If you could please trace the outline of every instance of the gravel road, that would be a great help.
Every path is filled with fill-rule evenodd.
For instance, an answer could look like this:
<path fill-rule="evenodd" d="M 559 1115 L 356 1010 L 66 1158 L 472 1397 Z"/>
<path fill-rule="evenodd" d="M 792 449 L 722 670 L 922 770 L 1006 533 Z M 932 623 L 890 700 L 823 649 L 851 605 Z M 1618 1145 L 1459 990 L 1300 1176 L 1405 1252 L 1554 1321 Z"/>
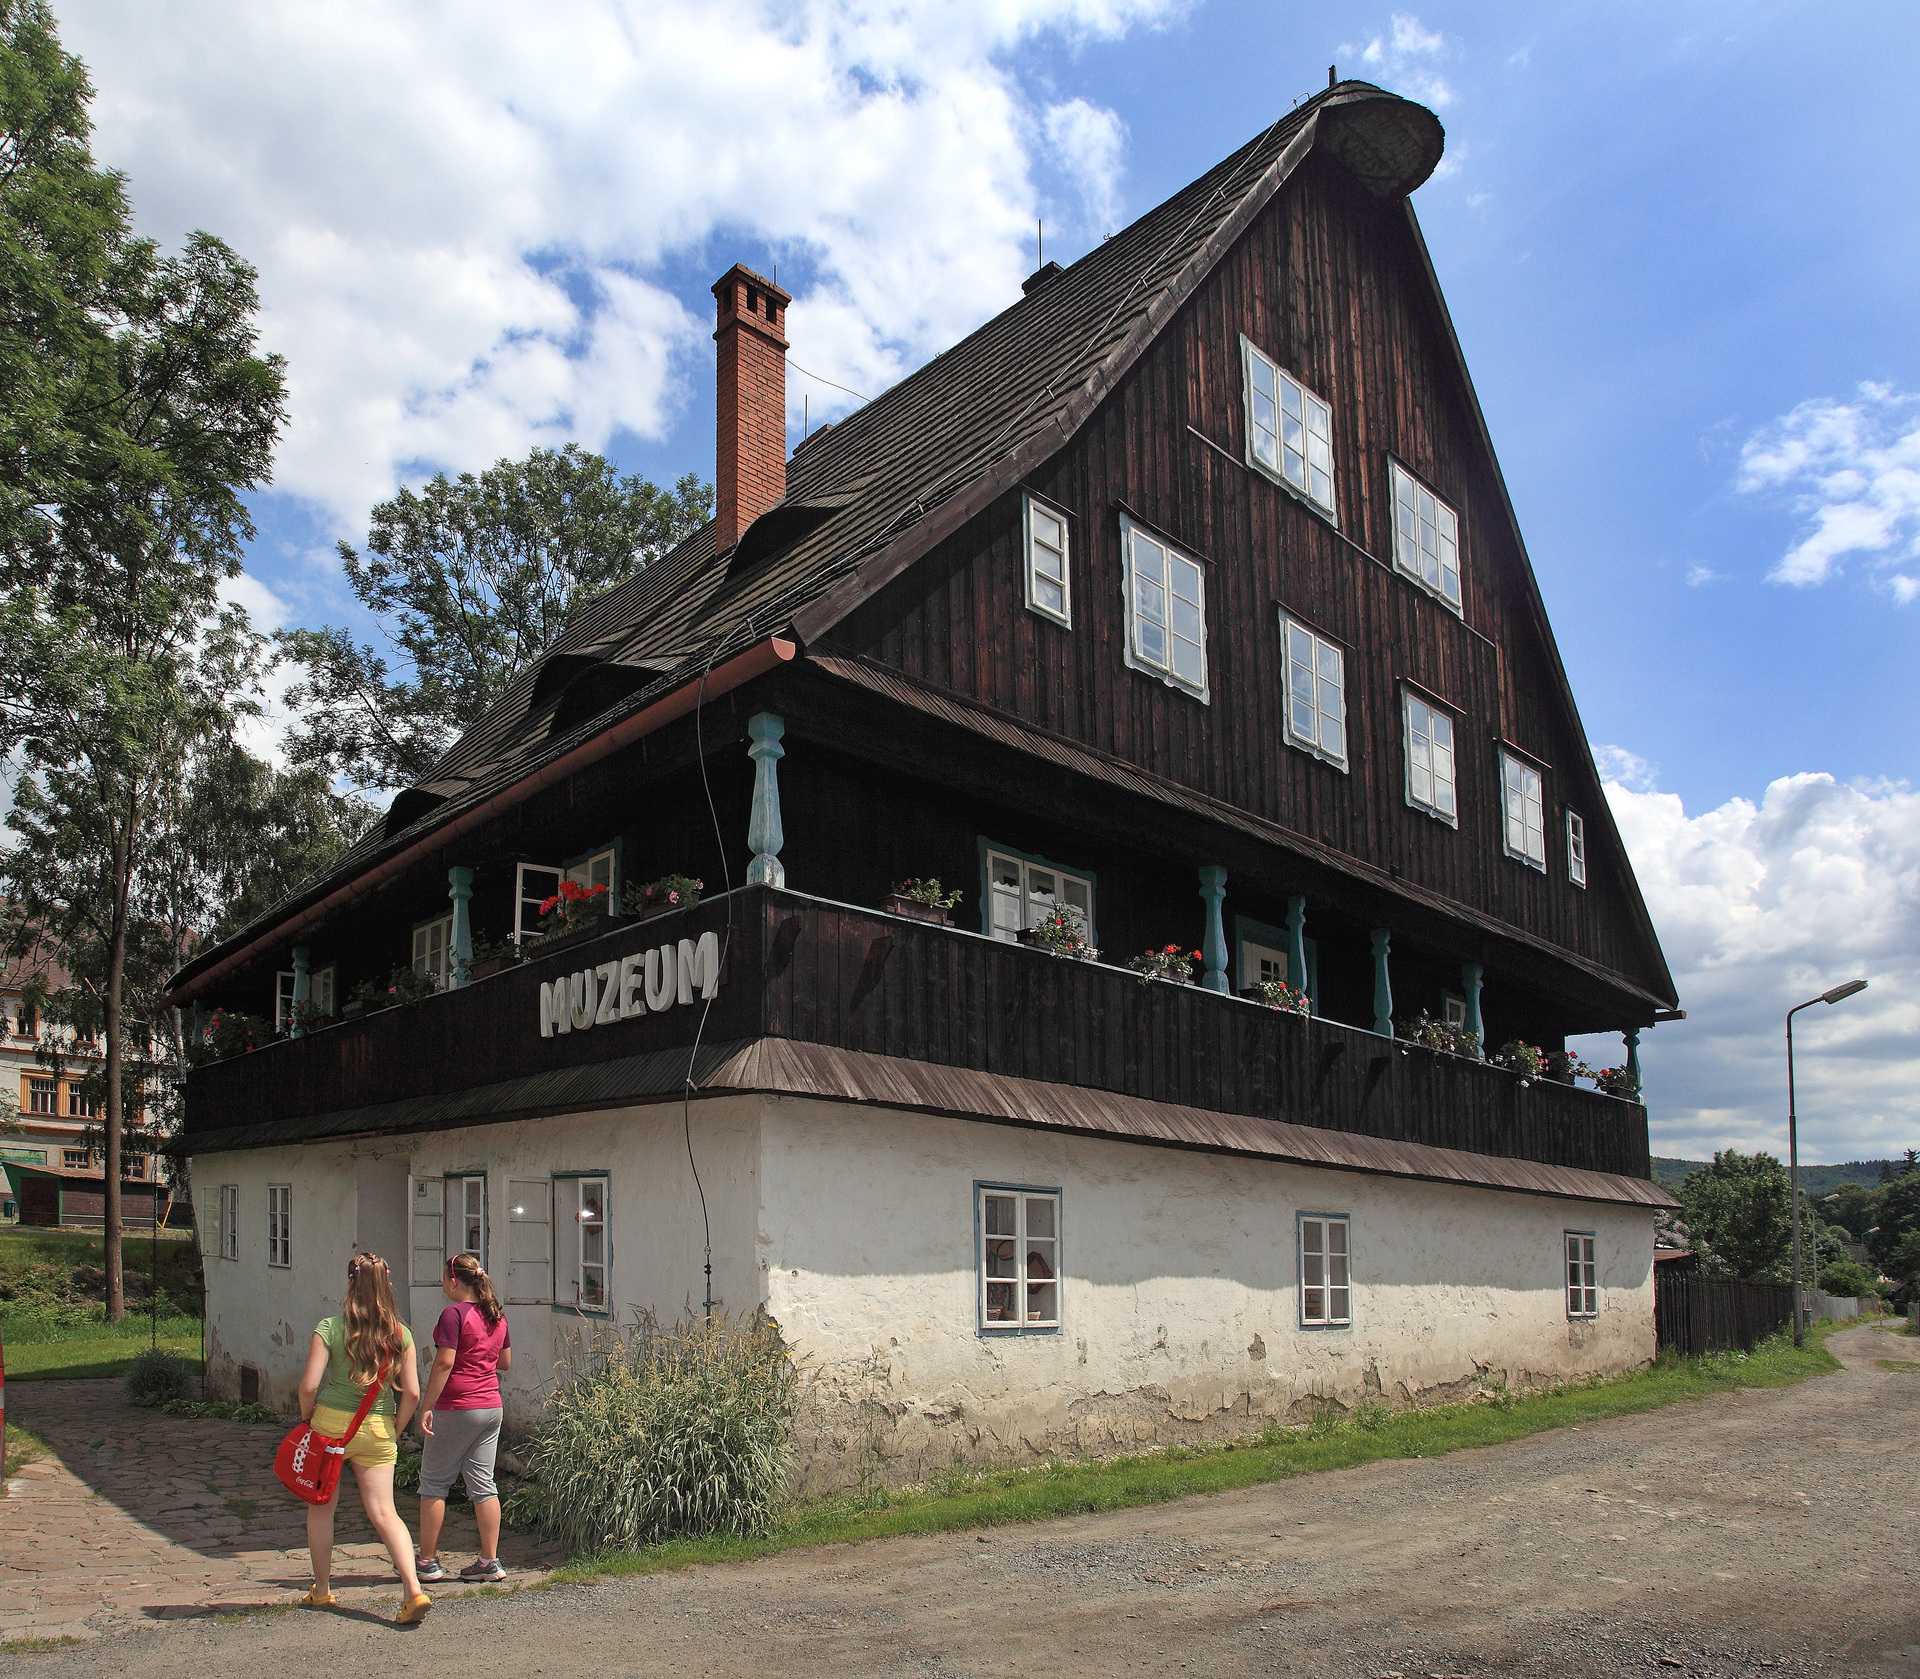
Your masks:
<path fill-rule="evenodd" d="M 1430 1675 L 1918 1675 L 1920 1662 L 1920 1370 L 1881 1368 L 1876 1359 L 1915 1360 L 1915 1342 L 1863 1327 L 1832 1338 L 1846 1370 L 1783 1390 L 1745 1392 L 1437 1459 L 1390 1462 L 1169 1506 L 1014 1528 L 794 1552 L 760 1562 L 494 1598 L 445 1600 L 417 1633 L 357 1615 L 290 1614 L 239 1622 L 160 1625 L 50 1655 L 0 1656 L 0 1674 L 204 1679 L 204 1675 L 376 1670 L 386 1679 L 460 1672 L 493 1675 L 853 1676 L 1308 1674 L 1336 1679 L 1424 1679 Z"/>

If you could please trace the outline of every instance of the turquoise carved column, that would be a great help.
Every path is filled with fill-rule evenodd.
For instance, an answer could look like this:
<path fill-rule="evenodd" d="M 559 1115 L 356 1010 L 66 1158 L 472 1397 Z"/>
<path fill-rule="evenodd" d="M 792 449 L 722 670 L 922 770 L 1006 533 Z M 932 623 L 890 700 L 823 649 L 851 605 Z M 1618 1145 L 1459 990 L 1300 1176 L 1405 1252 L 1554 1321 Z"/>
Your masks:
<path fill-rule="evenodd" d="M 784 843 L 776 764 L 783 756 L 784 720 L 766 711 L 752 715 L 747 725 L 751 743 L 749 749 L 756 771 L 748 834 L 749 845 L 754 854 L 745 878 L 748 885 L 764 884 L 778 888 L 785 886 L 785 871 L 778 857 Z"/>
<path fill-rule="evenodd" d="M 300 1023 L 301 1007 L 308 1003 L 311 995 L 310 948 L 305 945 L 297 945 L 292 950 L 293 975 L 292 1012 L 289 1022 L 289 1036 L 295 1037 L 304 1036 L 304 1029 Z"/>
<path fill-rule="evenodd" d="M 1483 964 L 1469 962 L 1462 966 L 1462 983 L 1465 1001 L 1465 1028 L 1474 1038 L 1473 1056 L 1484 1059 L 1484 1029 L 1481 1010 L 1481 994 L 1483 983 Z"/>
<path fill-rule="evenodd" d="M 1304 935 L 1306 904 L 1304 896 L 1297 895 L 1289 897 L 1286 921 L 1288 940 L 1288 982 L 1294 989 L 1304 992 L 1309 988 Z"/>
<path fill-rule="evenodd" d="M 1370 934 L 1374 966 L 1373 1030 L 1377 1035 L 1393 1037 L 1392 1009 L 1393 1005 L 1389 972 L 1390 930 L 1376 927 Z"/>
<path fill-rule="evenodd" d="M 449 896 L 453 906 L 449 956 L 449 986 L 463 986 L 467 983 L 472 960 L 472 941 L 470 903 L 472 892 L 473 870 L 458 866 L 448 869 Z"/>
<path fill-rule="evenodd" d="M 1632 1079 L 1635 1101 L 1640 1100 L 1642 1091 L 1639 1055 L 1640 1029 L 1634 1028 L 1626 1032 L 1623 1039 L 1626 1050 L 1626 1068 Z"/>
<path fill-rule="evenodd" d="M 1226 972 L 1228 955 L 1223 925 L 1222 909 L 1227 873 L 1224 867 L 1211 865 L 1198 868 L 1199 894 L 1205 906 L 1205 915 L 1202 945 L 1203 967 L 1202 986 L 1227 995 L 1230 990 Z"/>

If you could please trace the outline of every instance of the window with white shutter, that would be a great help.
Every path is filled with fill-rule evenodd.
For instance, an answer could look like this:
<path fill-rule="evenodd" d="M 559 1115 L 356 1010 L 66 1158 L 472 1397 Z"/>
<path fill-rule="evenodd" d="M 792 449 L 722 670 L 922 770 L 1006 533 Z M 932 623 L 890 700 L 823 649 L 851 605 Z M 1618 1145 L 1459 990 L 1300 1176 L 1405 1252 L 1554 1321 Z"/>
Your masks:
<path fill-rule="evenodd" d="M 1128 632 L 1125 656 L 1128 667 L 1149 673 L 1201 700 L 1208 700 L 1205 613 L 1205 577 L 1200 563 L 1165 540 L 1122 515 L 1123 568 Z"/>
<path fill-rule="evenodd" d="M 1455 827 L 1458 821 L 1453 718 L 1410 690 L 1403 692 L 1406 763 L 1406 797 L 1408 803 Z"/>
<path fill-rule="evenodd" d="M 553 1178 L 554 1243 L 558 1268 L 555 1303 L 591 1313 L 608 1313 L 611 1299 L 611 1240 L 608 1212 L 609 1178 L 598 1174 L 564 1175 Z"/>
<path fill-rule="evenodd" d="M 1394 555 L 1397 568 L 1435 595 L 1456 612 L 1462 611 L 1462 592 L 1457 519 L 1455 511 L 1396 461 L 1390 461 L 1394 507 Z"/>
<path fill-rule="evenodd" d="M 544 1180 L 510 1180 L 508 1184 L 508 1255 L 507 1300 L 514 1302 L 549 1302 L 554 1299 L 553 1280 L 552 1182 Z"/>
<path fill-rule="evenodd" d="M 1251 463 L 1288 486 L 1328 518 L 1337 522 L 1331 451 L 1329 406 L 1243 336 L 1242 341 L 1247 408 L 1248 452 Z"/>
<path fill-rule="evenodd" d="M 1502 769 L 1504 846 L 1508 855 L 1544 872 L 1545 868 L 1543 780 L 1540 771 L 1512 753 L 1503 750 L 1501 756 Z"/>
<path fill-rule="evenodd" d="M 1585 888 L 1589 880 L 1583 816 L 1569 808 L 1565 813 L 1568 874 L 1572 884 Z"/>
<path fill-rule="evenodd" d="M 1285 649 L 1284 672 L 1287 741 L 1343 770 L 1349 767 L 1344 689 L 1344 650 L 1316 632 L 1283 614 L 1280 622 Z"/>
<path fill-rule="evenodd" d="M 1065 515 L 1030 495 L 1024 497 L 1025 603 L 1029 609 L 1062 625 L 1071 626 L 1071 606 L 1069 572 L 1069 531 Z"/>

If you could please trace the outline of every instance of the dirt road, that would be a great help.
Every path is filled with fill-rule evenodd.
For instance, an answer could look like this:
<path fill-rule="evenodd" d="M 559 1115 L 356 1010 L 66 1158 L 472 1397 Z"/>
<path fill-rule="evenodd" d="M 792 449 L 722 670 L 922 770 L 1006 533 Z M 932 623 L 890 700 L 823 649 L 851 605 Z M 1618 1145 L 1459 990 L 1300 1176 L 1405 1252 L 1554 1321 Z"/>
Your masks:
<path fill-rule="evenodd" d="M 752 1564 L 442 1604 L 418 1634 L 356 1615 L 289 1614 L 241 1623 L 159 1626 L 51 1655 L 0 1657 L 0 1673 L 161 1679 L 369 1668 L 397 1676 L 635 1674 L 863 1679 L 867 1676 L 1293 1674 L 1323 1676 L 1781 1674 L 1920 1675 L 1920 1372 L 1877 1368 L 1875 1358 L 1913 1359 L 1915 1343 L 1863 1328 L 1833 1338 L 1848 1369 L 1786 1390 L 1744 1393 L 1429 1461 L 1391 1462 L 1183 1504 L 990 1532 L 796 1552 Z"/>

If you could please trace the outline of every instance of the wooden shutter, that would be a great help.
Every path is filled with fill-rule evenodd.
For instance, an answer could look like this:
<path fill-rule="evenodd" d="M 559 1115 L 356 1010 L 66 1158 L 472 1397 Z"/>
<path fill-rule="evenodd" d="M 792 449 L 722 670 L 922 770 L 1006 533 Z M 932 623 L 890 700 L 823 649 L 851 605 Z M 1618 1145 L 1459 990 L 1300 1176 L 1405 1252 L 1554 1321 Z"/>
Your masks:
<path fill-rule="evenodd" d="M 510 1302 L 541 1303 L 554 1301 L 553 1260 L 552 1182 L 546 1180 L 508 1180 L 508 1257 L 507 1298 Z"/>
<path fill-rule="evenodd" d="M 445 1183 L 441 1177 L 415 1177 L 409 1176 L 410 1250 L 410 1282 L 413 1290 L 440 1288 L 445 1262 Z"/>

